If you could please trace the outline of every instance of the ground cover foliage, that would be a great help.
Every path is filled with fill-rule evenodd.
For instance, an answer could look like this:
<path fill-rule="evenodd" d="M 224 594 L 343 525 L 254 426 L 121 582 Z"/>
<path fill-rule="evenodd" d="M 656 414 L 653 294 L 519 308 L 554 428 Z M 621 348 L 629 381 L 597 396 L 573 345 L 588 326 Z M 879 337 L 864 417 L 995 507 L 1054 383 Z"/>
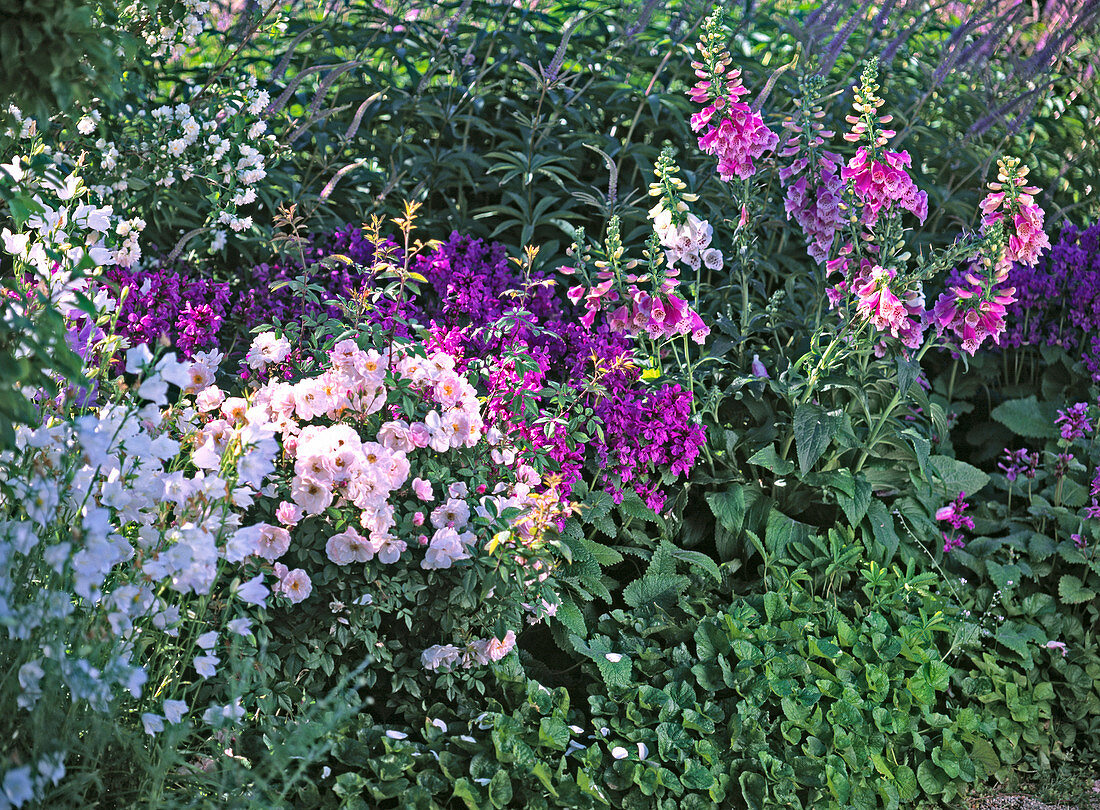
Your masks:
<path fill-rule="evenodd" d="M 1095 3 L 850 2 L 646 3 L 77 2 L 13 5 L 2 35 L 0 514 L 0 807 L 98 807 L 955 808 L 990 790 L 1021 788 L 1080 802 L 1100 791 L 1100 292 Z"/>

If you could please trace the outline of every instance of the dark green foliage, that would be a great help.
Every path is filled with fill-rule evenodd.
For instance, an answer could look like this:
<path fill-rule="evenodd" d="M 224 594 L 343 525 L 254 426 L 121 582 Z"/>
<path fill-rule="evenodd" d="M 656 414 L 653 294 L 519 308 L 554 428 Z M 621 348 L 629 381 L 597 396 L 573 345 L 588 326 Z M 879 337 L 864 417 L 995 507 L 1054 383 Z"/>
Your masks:
<path fill-rule="evenodd" d="M 138 43 L 136 37 L 120 25 L 120 5 L 112 0 L 3 0 L 0 4 L 0 100 L 5 109 L 10 102 L 16 104 L 23 112 L 44 122 L 47 117 L 79 105 L 91 104 L 94 99 L 117 94 L 124 66 L 135 51 Z M 171 0 L 141 0 L 136 6 L 149 15 L 180 13 L 179 4 Z"/>
<path fill-rule="evenodd" d="M 946 695 L 956 671 L 950 651 L 973 640 L 974 632 L 935 591 L 936 575 L 872 566 L 858 572 L 858 581 L 832 599 L 814 595 L 807 570 L 777 569 L 774 588 L 762 595 L 734 596 L 727 606 L 684 621 L 682 612 L 649 607 L 629 613 L 614 611 L 598 625 L 612 648 L 632 663 L 635 673 L 626 687 L 607 681 L 607 693 L 590 698 L 595 722 L 608 727 L 606 747 L 625 746 L 626 758 L 603 758 L 602 781 L 629 807 L 661 807 L 673 798 L 683 806 L 812 807 L 897 807 L 921 797 L 947 800 L 988 774 L 997 762 L 989 741 L 995 730 L 976 709 Z"/>

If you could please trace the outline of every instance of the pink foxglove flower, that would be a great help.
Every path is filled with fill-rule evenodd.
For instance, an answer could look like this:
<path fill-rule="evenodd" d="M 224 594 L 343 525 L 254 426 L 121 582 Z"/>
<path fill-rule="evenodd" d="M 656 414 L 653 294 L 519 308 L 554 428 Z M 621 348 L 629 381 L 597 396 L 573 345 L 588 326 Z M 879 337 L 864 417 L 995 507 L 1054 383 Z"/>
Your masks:
<path fill-rule="evenodd" d="M 940 296 L 932 311 L 932 318 L 941 333 L 948 330 L 954 333 L 964 351 L 972 356 L 988 337 L 998 344 L 1005 329 L 1006 307 L 1015 301 L 1015 287 L 999 288 L 995 284 L 988 287 L 973 273 L 967 273 L 965 277 L 966 284 L 954 286 Z"/>
<path fill-rule="evenodd" d="M 861 146 L 841 171 L 841 177 L 844 182 L 851 183 L 856 197 L 863 203 L 862 222 L 869 227 L 873 227 L 882 213 L 899 207 L 913 213 L 923 223 L 927 216 L 928 208 L 927 193 L 918 190 L 906 170 L 911 164 L 911 158 L 908 152 L 883 152 L 883 162 L 873 160 L 866 147 Z"/>
<path fill-rule="evenodd" d="M 896 275 L 896 270 L 874 266 L 853 281 L 853 290 L 857 297 L 857 313 L 868 321 L 879 331 L 888 332 L 910 348 L 917 348 L 923 339 L 924 323 L 924 298 L 919 290 L 903 290 L 901 298 L 890 286 Z"/>
<path fill-rule="evenodd" d="M 720 178 L 727 182 L 735 177 L 746 179 L 755 173 L 756 168 L 753 162 L 767 152 L 774 151 L 778 143 L 778 136 L 764 124 L 761 115 L 739 99 L 748 92 L 740 78 L 740 70 L 735 69 L 725 74 L 725 84 L 721 89 L 714 87 L 701 63 L 693 62 L 696 74 L 700 80 L 688 94 L 695 103 L 704 105 L 702 110 L 691 116 L 691 127 L 694 132 L 704 132 L 699 138 L 699 147 L 703 152 L 718 157 L 718 170 Z"/>

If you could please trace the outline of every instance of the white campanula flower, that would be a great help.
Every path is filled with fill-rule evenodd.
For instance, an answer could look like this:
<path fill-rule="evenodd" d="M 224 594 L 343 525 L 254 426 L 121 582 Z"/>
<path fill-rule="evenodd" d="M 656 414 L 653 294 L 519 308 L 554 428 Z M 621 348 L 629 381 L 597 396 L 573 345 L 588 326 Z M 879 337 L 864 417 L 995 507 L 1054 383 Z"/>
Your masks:
<path fill-rule="evenodd" d="M 262 607 L 266 606 L 266 597 L 271 593 L 263 584 L 264 574 L 259 574 L 238 587 L 237 596 L 243 601 L 249 604 L 254 604 Z"/>
<path fill-rule="evenodd" d="M 216 665 L 220 662 L 220 658 L 214 654 L 194 657 L 193 664 L 196 672 L 202 677 L 212 677 L 216 672 Z"/>
<path fill-rule="evenodd" d="M 56 752 L 46 755 L 40 759 L 37 765 L 37 769 L 42 783 L 47 781 L 56 786 L 64 778 L 66 771 L 64 762 L 65 756 L 65 752 Z"/>
<path fill-rule="evenodd" d="M 152 736 L 164 730 L 164 718 L 157 714 L 145 712 L 141 716 L 142 723 L 146 733 Z"/>
<path fill-rule="evenodd" d="M 251 620 L 247 617 L 240 617 L 230 621 L 227 626 L 227 630 L 231 633 L 241 636 L 247 636 L 251 631 Z"/>
<path fill-rule="evenodd" d="M 41 681 L 45 673 L 40 663 L 36 660 L 25 663 L 19 668 L 17 678 L 23 693 L 17 698 L 17 705 L 22 709 L 30 710 L 42 695 Z"/>
<path fill-rule="evenodd" d="M 181 700 L 165 699 L 163 706 L 164 715 L 170 724 L 178 724 L 182 720 L 188 709 L 186 702 Z"/>
<path fill-rule="evenodd" d="M 213 648 L 217 642 L 218 634 L 217 630 L 212 630 L 199 636 L 196 640 L 197 646 L 204 650 L 209 650 Z"/>
<path fill-rule="evenodd" d="M 30 765 L 9 769 L 2 780 L 3 797 L 16 808 L 22 807 L 24 803 L 35 800 L 35 794 Z"/>
<path fill-rule="evenodd" d="M 216 727 L 221 725 L 227 720 L 234 721 L 238 721 L 243 718 L 245 712 L 240 703 L 239 697 L 232 703 L 222 706 L 212 705 L 203 713 L 203 720 L 206 724 Z"/>

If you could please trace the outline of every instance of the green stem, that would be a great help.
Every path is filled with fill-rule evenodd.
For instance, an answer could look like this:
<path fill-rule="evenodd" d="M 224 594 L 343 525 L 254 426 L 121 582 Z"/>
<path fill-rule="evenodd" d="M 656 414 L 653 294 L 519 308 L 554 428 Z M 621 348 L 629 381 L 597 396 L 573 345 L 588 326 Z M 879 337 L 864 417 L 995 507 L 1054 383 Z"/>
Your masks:
<path fill-rule="evenodd" d="M 886 408 L 872 427 L 868 435 L 867 443 L 855 465 L 852 469 L 853 474 L 860 471 L 873 450 L 883 430 L 903 396 L 900 386 L 895 392 Z M 929 340 L 920 350 L 914 359 L 918 364 L 923 356 L 934 343 Z M 913 384 L 917 384 L 915 380 Z"/>

